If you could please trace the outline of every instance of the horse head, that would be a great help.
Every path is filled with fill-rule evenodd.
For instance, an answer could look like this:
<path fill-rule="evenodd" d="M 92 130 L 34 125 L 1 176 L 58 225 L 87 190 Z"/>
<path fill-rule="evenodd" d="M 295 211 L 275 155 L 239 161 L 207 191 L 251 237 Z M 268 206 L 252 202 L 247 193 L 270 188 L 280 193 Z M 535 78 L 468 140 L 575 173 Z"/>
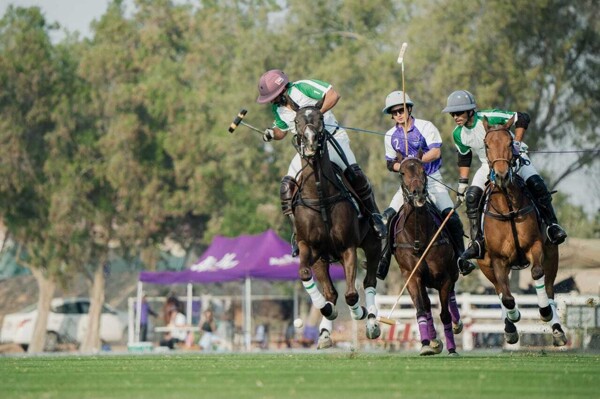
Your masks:
<path fill-rule="evenodd" d="M 509 120 L 503 125 L 489 125 L 487 118 L 484 117 L 483 123 L 486 133 L 484 140 L 486 154 L 490 171 L 490 180 L 495 184 L 501 188 L 506 188 L 507 184 L 512 178 L 512 167 L 514 162 L 513 145 L 513 138 L 509 129 L 513 123 L 514 117 Z"/>
<path fill-rule="evenodd" d="M 423 164 L 421 160 L 422 155 L 422 151 L 419 151 L 419 157 L 406 157 L 401 162 L 399 171 L 401 179 L 401 186 L 404 194 L 405 200 L 415 207 L 419 208 L 425 205 L 427 198 L 427 176 L 425 172 Z"/>
<path fill-rule="evenodd" d="M 306 158 L 310 158 L 314 156 L 324 147 L 324 121 L 322 112 L 320 110 L 324 101 L 321 100 L 312 106 L 307 106 L 300 108 L 296 111 L 295 123 L 298 140 L 300 147 L 299 151 L 301 155 Z"/>

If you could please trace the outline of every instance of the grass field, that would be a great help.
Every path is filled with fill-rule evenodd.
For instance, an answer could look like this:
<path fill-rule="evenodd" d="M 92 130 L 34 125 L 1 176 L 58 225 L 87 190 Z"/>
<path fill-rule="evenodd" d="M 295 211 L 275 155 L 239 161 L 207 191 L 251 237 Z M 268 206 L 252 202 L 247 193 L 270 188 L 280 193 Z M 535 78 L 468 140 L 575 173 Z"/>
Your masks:
<path fill-rule="evenodd" d="M 197 354 L 71 356 L 21 356 L 0 358 L 0 399 L 21 398 L 146 398 L 211 398 L 302 398 L 306 399 L 361 398 L 434 398 L 438 399 L 493 398 L 511 399 L 516 398 L 600 398 L 600 354 L 589 355 L 551 352 L 527 352 L 480 354 L 464 354 L 455 359 L 444 355 L 433 357 L 420 357 L 415 354 L 334 352 L 320 353 L 265 353 L 213 355 Z"/>

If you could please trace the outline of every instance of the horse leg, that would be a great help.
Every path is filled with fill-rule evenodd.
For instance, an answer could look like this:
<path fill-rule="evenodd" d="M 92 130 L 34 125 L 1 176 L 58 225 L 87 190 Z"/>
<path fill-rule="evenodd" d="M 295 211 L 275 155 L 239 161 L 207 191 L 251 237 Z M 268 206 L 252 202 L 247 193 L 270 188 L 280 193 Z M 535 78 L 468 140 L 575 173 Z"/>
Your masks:
<path fill-rule="evenodd" d="M 496 262 L 492 262 L 492 269 L 494 270 L 496 283 L 495 285 L 496 291 L 500 298 L 505 326 L 504 330 L 506 342 L 510 344 L 514 344 L 518 342 L 519 338 L 515 323 L 519 321 L 521 316 L 513 296 L 512 295 L 509 288 L 509 281 L 508 277 L 509 271 L 509 266 Z"/>
<path fill-rule="evenodd" d="M 450 293 L 453 284 L 448 280 L 442 286 L 439 292 L 440 306 L 441 311 L 440 316 L 444 329 L 444 334 L 447 348 L 450 355 L 456 355 L 456 345 L 454 337 L 453 326 L 453 318 L 449 309 L 449 299 Z"/>
<path fill-rule="evenodd" d="M 319 328 L 319 336 L 317 344 L 317 349 L 326 349 L 333 346 L 333 341 L 331 337 L 331 333 L 333 330 L 333 324 L 332 320 L 336 318 L 338 314 L 335 305 L 337 301 L 338 295 L 329 273 L 329 263 L 321 259 L 319 259 L 313 266 L 313 271 L 323 290 L 324 296 L 327 301 L 325 306 L 319 310 L 323 316 Z"/>
<path fill-rule="evenodd" d="M 430 318 L 431 315 L 430 303 L 428 299 L 426 290 L 419 276 L 414 275 L 407 288 L 416 310 L 416 315 L 419 331 L 422 347 L 420 351 L 420 356 L 436 355 L 436 350 L 431 346 L 432 340 L 436 338 L 431 336 L 431 328 L 428 319 L 428 312 Z M 435 330 L 433 332 L 435 335 Z"/>
<path fill-rule="evenodd" d="M 377 271 L 380 245 L 379 240 L 374 240 L 373 244 L 368 248 L 363 247 L 367 260 L 366 275 L 363 282 L 363 286 L 365 293 L 365 301 L 368 314 L 367 316 L 366 333 L 367 338 L 372 339 L 378 338 L 381 334 L 379 322 L 377 321 L 378 311 L 375 301 L 377 280 L 376 275 Z"/>
<path fill-rule="evenodd" d="M 559 253 L 557 245 L 546 244 L 544 247 L 544 261 L 542 265 L 544 269 L 545 285 L 546 292 L 548 297 L 551 310 L 550 324 L 552 328 L 553 342 L 554 346 L 562 346 L 566 345 L 568 341 L 566 335 L 561 326 L 554 297 L 554 284 L 557 274 Z"/>
<path fill-rule="evenodd" d="M 357 262 L 356 246 L 345 250 L 342 255 L 345 273 L 346 287 L 345 300 L 350 309 L 351 315 L 354 320 L 364 320 L 367 316 L 367 309 L 359 304 L 359 296 L 355 286 L 356 272 L 356 260 Z"/>
<path fill-rule="evenodd" d="M 529 261 L 532 265 L 531 270 L 531 275 L 534 281 L 534 285 L 536 293 L 541 319 L 546 322 L 550 321 L 552 318 L 552 309 L 550 305 L 548 294 L 546 288 L 546 282 L 545 273 L 542 265 L 544 260 L 543 258 L 542 245 L 541 240 L 533 245 L 528 255 Z"/>
<path fill-rule="evenodd" d="M 334 304 L 337 300 L 337 294 L 329 276 L 328 269 L 329 265 L 322 260 L 318 260 L 313 267 L 317 280 L 326 289 L 326 293 L 329 297 L 327 300 L 320 291 L 314 279 L 310 268 L 304 258 L 306 254 L 301 245 L 299 276 L 306 291 L 309 295 L 314 306 L 321 311 L 321 314 L 331 320 L 337 318 L 337 311 Z"/>
<path fill-rule="evenodd" d="M 456 293 L 453 287 L 449 294 L 448 299 L 448 308 L 451 316 L 452 322 L 452 330 L 454 335 L 460 334 L 462 331 L 464 326 L 462 321 L 460 315 L 456 298 Z"/>

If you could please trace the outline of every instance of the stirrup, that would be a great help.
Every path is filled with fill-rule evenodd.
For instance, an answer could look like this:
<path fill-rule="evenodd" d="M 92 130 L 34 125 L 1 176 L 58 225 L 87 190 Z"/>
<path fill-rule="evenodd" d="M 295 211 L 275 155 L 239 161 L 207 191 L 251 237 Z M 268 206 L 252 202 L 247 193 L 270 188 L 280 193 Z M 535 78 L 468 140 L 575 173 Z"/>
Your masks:
<path fill-rule="evenodd" d="M 555 245 L 559 245 L 563 243 L 567 237 L 566 233 L 562 227 L 556 223 L 554 223 L 546 227 L 546 234 L 550 242 Z"/>
<path fill-rule="evenodd" d="M 469 246 L 458 258 L 464 260 L 475 259 L 483 259 L 484 255 L 484 245 L 478 240 L 472 240 Z"/>
<path fill-rule="evenodd" d="M 457 264 L 459 271 L 462 276 L 466 276 L 476 269 L 476 266 L 471 262 L 465 259 L 463 259 L 459 257 L 457 260 Z"/>

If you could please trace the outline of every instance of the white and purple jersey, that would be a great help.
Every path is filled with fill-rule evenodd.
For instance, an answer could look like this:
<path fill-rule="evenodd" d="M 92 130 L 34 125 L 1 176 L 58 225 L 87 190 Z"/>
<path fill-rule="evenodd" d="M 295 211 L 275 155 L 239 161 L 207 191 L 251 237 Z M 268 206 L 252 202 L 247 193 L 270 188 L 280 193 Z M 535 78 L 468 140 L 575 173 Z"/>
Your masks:
<path fill-rule="evenodd" d="M 412 127 L 408 131 L 408 156 L 417 157 L 420 148 L 425 153 L 434 148 L 440 148 L 442 144 L 441 136 L 438 129 L 431 122 L 411 117 L 413 121 Z M 397 158 L 397 152 L 402 154 L 403 158 L 407 156 L 406 151 L 406 142 L 403 125 L 398 124 L 386 132 L 384 140 L 386 155 L 385 153 L 386 160 L 391 161 Z M 426 174 L 430 175 L 438 171 L 442 164 L 441 156 L 439 159 L 423 164 Z"/>

